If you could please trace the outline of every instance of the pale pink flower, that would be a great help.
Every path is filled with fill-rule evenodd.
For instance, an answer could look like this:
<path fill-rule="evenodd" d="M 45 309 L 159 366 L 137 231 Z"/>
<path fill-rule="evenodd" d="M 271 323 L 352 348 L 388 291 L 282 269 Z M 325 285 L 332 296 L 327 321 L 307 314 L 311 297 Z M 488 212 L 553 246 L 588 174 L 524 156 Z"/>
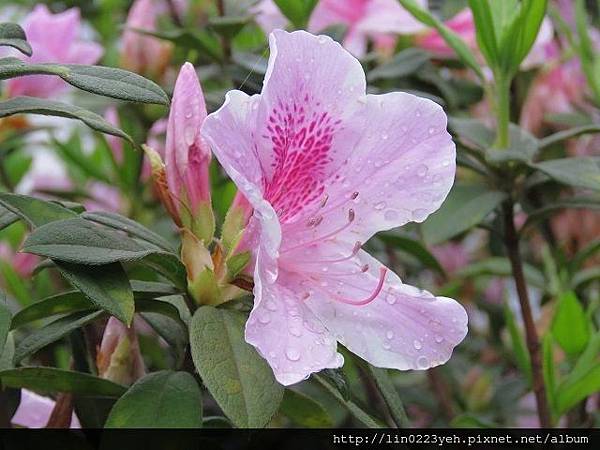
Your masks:
<path fill-rule="evenodd" d="M 553 41 L 554 30 L 550 19 L 546 17 L 542 22 L 539 33 L 529 53 L 521 64 L 521 70 L 528 70 L 543 64 L 550 58 L 555 56 L 556 50 Z M 476 39 L 476 30 L 472 12 L 468 7 L 445 22 L 445 25 L 453 31 L 474 51 L 479 52 Z M 430 29 L 416 37 L 415 42 L 417 46 L 429 51 L 438 57 L 443 58 L 451 58 L 455 56 L 454 50 L 447 44 L 438 31 L 434 29 Z M 477 56 L 481 59 L 481 54 Z"/>
<path fill-rule="evenodd" d="M 578 60 L 573 59 L 564 63 L 552 65 L 537 75 L 530 87 L 522 108 L 520 118 L 520 126 L 535 134 L 539 134 L 548 115 L 575 112 L 578 106 L 582 106 L 585 102 L 585 92 L 586 80 Z"/>
<path fill-rule="evenodd" d="M 89 197 L 83 203 L 87 211 L 119 212 L 123 210 L 123 199 L 119 190 L 115 187 L 102 182 L 95 181 L 87 184 L 86 191 Z"/>
<path fill-rule="evenodd" d="M 20 403 L 14 415 L 11 420 L 12 424 L 17 426 L 31 428 L 44 428 L 47 424 L 55 405 L 55 401 L 47 397 L 42 396 L 26 389 L 22 389 Z M 81 428 L 80 422 L 74 412 L 72 415 L 70 428 Z"/>
<path fill-rule="evenodd" d="M 449 242 L 447 243 L 438 245 L 431 248 L 431 252 L 436 258 L 447 274 L 452 275 L 469 264 L 471 257 L 469 252 L 463 243 Z"/>
<path fill-rule="evenodd" d="M 10 245 L 4 242 L 0 242 L 0 259 L 11 265 L 15 272 L 21 277 L 25 279 L 30 278 L 35 268 L 41 259 L 37 256 L 32 254 L 16 252 L 12 249 Z"/>
<path fill-rule="evenodd" d="M 164 4 L 158 0 L 135 0 L 129 11 L 125 26 L 125 30 L 122 37 L 121 62 L 126 69 L 151 76 L 158 76 L 162 75 L 169 61 L 173 45 L 163 40 L 142 34 L 138 30 L 151 31 L 156 31 L 158 18 L 165 10 Z"/>
<path fill-rule="evenodd" d="M 39 3 L 25 19 L 22 26 L 33 49 L 33 53 L 31 57 L 19 54 L 18 57 L 30 63 L 44 63 L 95 64 L 101 57 L 104 51 L 99 44 L 81 40 L 81 25 L 80 12 L 78 8 L 72 8 L 57 14 L 52 14 L 45 5 Z M 7 83 L 9 96 L 27 95 L 46 98 L 52 97 L 69 86 L 59 77 L 39 75 L 11 78 Z"/>
<path fill-rule="evenodd" d="M 386 50 L 390 45 L 389 36 L 401 34 L 411 34 L 422 30 L 424 26 L 417 20 L 395 0 L 320 0 L 312 14 L 308 26 L 310 32 L 320 32 L 331 25 L 342 24 L 348 27 L 343 44 L 345 48 L 355 56 L 360 57 L 366 53 L 368 40 L 373 40 L 377 47 L 378 43 L 383 45 Z M 427 4 L 426 0 L 418 0 L 415 2 L 424 9 Z M 395 40 L 391 41 L 395 44 Z"/>
<path fill-rule="evenodd" d="M 251 8 L 251 13 L 255 15 L 255 21 L 265 33 L 269 33 L 276 29 L 282 29 L 286 27 L 288 23 L 287 18 L 283 15 L 278 7 L 273 0 L 261 0 Z"/>
<path fill-rule="evenodd" d="M 439 104 L 404 92 L 365 96 L 365 76 L 360 63 L 331 38 L 300 31 L 289 33 L 279 30 L 270 35 L 270 58 L 261 95 L 249 96 L 240 91 L 228 92 L 224 106 L 207 118 L 202 129 L 218 160 L 255 209 L 246 230 L 254 268 L 254 307 L 246 324 L 245 337 L 270 364 L 278 381 L 286 385 L 297 383 L 320 369 L 341 367 L 344 357 L 336 351 L 337 342 L 376 366 L 400 369 L 425 369 L 447 362 L 453 349 L 467 334 L 467 318 L 464 308 L 456 302 L 401 283 L 400 278 L 360 248 L 377 231 L 391 229 L 412 221 L 421 222 L 441 205 L 453 183 L 455 172 L 455 146 L 446 130 L 447 118 Z"/>
<path fill-rule="evenodd" d="M 113 155 L 114 159 L 117 164 L 121 164 L 123 161 L 123 140 L 118 137 L 110 135 L 106 135 L 106 140 Z M 116 127 L 120 127 L 120 122 L 117 109 L 115 106 L 110 106 L 105 112 L 104 117 L 110 124 Z"/>
<path fill-rule="evenodd" d="M 97 364 L 99 376 L 117 383 L 125 385 L 131 385 L 137 380 L 145 375 L 145 369 L 144 364 L 140 350 L 135 326 L 128 327 L 112 316 L 108 321 L 103 334 L 102 341 L 97 356 Z"/>

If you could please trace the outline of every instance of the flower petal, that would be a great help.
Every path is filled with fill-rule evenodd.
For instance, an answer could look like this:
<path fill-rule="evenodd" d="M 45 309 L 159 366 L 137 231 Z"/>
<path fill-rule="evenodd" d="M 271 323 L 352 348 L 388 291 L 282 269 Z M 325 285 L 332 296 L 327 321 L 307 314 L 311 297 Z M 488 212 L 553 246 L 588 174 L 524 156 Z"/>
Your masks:
<path fill-rule="evenodd" d="M 312 242 L 336 239 L 352 245 L 357 241 L 365 242 L 376 232 L 397 227 L 411 221 L 422 222 L 442 204 L 453 183 L 455 172 L 455 146 L 446 128 L 447 118 L 441 107 L 432 101 L 406 93 L 395 92 L 382 95 L 368 95 L 363 98 L 367 108 L 367 123 L 363 125 L 365 133 L 354 148 L 347 151 L 347 162 L 337 174 L 326 181 L 325 193 L 327 200 L 326 205 L 306 209 L 303 217 L 292 223 L 283 224 L 284 246 L 288 248 Z M 318 226 L 306 226 L 316 221 Z"/>
<path fill-rule="evenodd" d="M 327 368 L 335 368 L 343 366 L 343 357 L 336 352 L 336 341 L 309 309 L 302 303 L 299 290 L 293 289 L 294 282 L 292 274 L 282 274 L 279 280 L 274 284 L 268 282 L 261 277 L 255 277 L 255 305 L 246 324 L 245 339 L 267 360 L 279 382 L 284 385 L 290 385 L 304 380 L 312 373 Z"/>
<path fill-rule="evenodd" d="M 306 306 L 320 319 L 328 330 L 336 336 L 337 340 L 354 353 L 376 366 L 403 370 L 414 369 L 427 369 L 444 363 L 450 358 L 453 348 L 463 340 L 467 332 L 467 315 L 464 308 L 454 300 L 446 297 L 436 297 L 425 291 L 403 284 L 397 275 L 388 270 L 385 274 L 383 287 L 379 290 L 381 272 L 385 267 L 365 252 L 361 250 L 355 257 L 344 263 L 331 264 L 328 273 L 305 275 L 304 289 L 310 289 L 319 294 L 315 297 L 311 296 L 305 302 Z M 357 302 L 376 292 L 376 297 L 370 302 L 361 306 L 344 303 L 340 300 Z M 319 254 L 312 259 L 323 258 L 322 248 Z M 330 297 L 323 301 L 327 291 Z"/>
<path fill-rule="evenodd" d="M 397 0 L 371 0 L 367 6 L 364 17 L 357 25 L 358 29 L 364 32 L 375 33 L 391 33 L 406 34 L 415 33 L 424 29 L 426 26 L 416 19 L 405 9 L 400 4 Z M 415 2 L 421 9 L 427 9 L 427 0 L 418 0 Z"/>

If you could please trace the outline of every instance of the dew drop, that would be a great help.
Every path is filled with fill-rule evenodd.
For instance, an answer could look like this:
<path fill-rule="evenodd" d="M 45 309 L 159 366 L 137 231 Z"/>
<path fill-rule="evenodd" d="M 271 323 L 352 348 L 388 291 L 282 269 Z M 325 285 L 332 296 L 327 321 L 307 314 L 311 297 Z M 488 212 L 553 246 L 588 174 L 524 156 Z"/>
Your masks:
<path fill-rule="evenodd" d="M 382 345 L 385 350 L 390 350 L 391 346 L 388 342 L 384 342 L 383 345 Z"/>
<path fill-rule="evenodd" d="M 326 36 L 324 35 L 320 35 L 318 38 L 319 45 L 320 44 L 325 44 L 327 41 L 328 40 Z"/>
<path fill-rule="evenodd" d="M 193 114 L 191 110 L 190 110 L 186 112 L 185 117 L 186 119 L 190 119 L 191 118 Z"/>
<path fill-rule="evenodd" d="M 271 311 L 277 311 L 277 306 L 275 302 L 271 300 L 267 300 L 265 304 L 266 308 Z"/>
<path fill-rule="evenodd" d="M 385 208 L 386 204 L 385 202 L 379 202 L 374 205 L 374 209 L 379 210 L 381 210 Z"/>
<path fill-rule="evenodd" d="M 262 324 L 268 324 L 271 320 L 270 313 L 267 311 L 261 311 L 261 312 L 258 317 L 258 321 Z"/>
<path fill-rule="evenodd" d="M 192 127 L 186 127 L 184 130 L 184 136 L 185 142 L 187 146 L 190 146 L 194 144 L 194 139 L 196 134 L 196 130 Z"/>
<path fill-rule="evenodd" d="M 382 140 L 387 140 L 389 136 L 385 133 L 381 135 Z"/>
<path fill-rule="evenodd" d="M 443 342 L 444 338 L 442 336 L 438 335 L 437 334 L 434 338 L 435 342 L 439 344 Z"/>
<path fill-rule="evenodd" d="M 427 174 L 428 170 L 428 168 L 425 164 L 421 164 L 416 168 L 416 172 L 419 177 L 423 177 Z"/>
<path fill-rule="evenodd" d="M 387 294 L 386 300 L 388 304 L 392 305 L 396 303 L 396 295 L 390 292 L 390 293 Z"/>
<path fill-rule="evenodd" d="M 436 132 L 436 131 L 435 127 L 430 127 L 428 131 L 429 134 L 432 135 Z"/>
<path fill-rule="evenodd" d="M 416 209 L 412 212 L 412 216 L 413 220 L 417 221 L 421 221 L 424 220 L 427 215 L 427 210 L 419 208 L 420 209 Z"/>
<path fill-rule="evenodd" d="M 422 347 L 422 343 L 418 340 L 414 340 L 413 345 L 416 350 L 420 350 Z"/>
<path fill-rule="evenodd" d="M 429 359 L 425 356 L 419 356 L 416 361 L 417 365 L 417 367 L 421 369 L 425 369 L 429 367 Z"/>
<path fill-rule="evenodd" d="M 444 167 L 448 167 L 450 165 L 450 161 L 447 159 L 446 159 L 442 161 L 442 166 Z"/>
<path fill-rule="evenodd" d="M 394 336 L 394 335 L 393 331 L 389 330 L 386 333 L 386 338 L 391 340 Z"/>
<path fill-rule="evenodd" d="M 360 96 L 359 96 L 357 100 L 358 100 L 359 103 L 363 104 L 367 104 L 367 97 L 366 95 L 362 95 Z"/>
<path fill-rule="evenodd" d="M 297 361 L 300 359 L 300 355 L 298 351 L 297 350 L 292 348 L 288 348 L 286 351 L 286 357 L 291 361 Z"/>

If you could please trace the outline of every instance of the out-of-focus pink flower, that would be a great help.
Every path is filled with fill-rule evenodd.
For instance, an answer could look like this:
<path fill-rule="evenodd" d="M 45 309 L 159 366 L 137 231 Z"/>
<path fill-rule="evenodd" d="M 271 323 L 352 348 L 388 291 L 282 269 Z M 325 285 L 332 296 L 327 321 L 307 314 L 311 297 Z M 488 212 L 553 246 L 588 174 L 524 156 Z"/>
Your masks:
<path fill-rule="evenodd" d="M 140 33 L 135 30 L 156 31 L 157 21 L 160 14 L 164 12 L 165 5 L 159 0 L 135 0 L 129 11 L 126 23 L 126 28 L 122 37 L 121 62 L 122 66 L 129 70 L 150 76 L 161 76 L 168 64 L 172 49 L 172 45 L 168 42 Z"/>
<path fill-rule="evenodd" d="M 385 49 L 389 49 L 390 43 L 395 44 L 395 40 L 390 40 L 389 37 L 401 34 L 412 34 L 422 30 L 424 26 L 417 20 L 395 0 L 321 0 L 315 8 L 309 22 L 308 29 L 312 32 L 320 32 L 331 25 L 342 24 L 348 27 L 343 44 L 345 48 L 355 56 L 360 57 L 366 53 L 368 40 L 372 39 L 376 45 L 383 45 Z M 423 0 L 417 0 L 417 4 L 423 8 L 427 8 L 427 2 Z"/>
<path fill-rule="evenodd" d="M 164 154 L 164 176 L 166 180 L 166 187 L 162 183 L 161 167 L 156 168 L 157 185 L 162 201 L 178 225 L 188 228 L 195 236 L 206 243 L 211 241 L 214 231 L 214 219 L 211 203 L 209 168 L 211 155 L 210 150 L 200 135 L 200 128 L 207 114 L 203 93 L 194 68 L 190 63 L 185 63 L 180 70 L 175 86 L 167 126 Z M 155 161 L 153 165 L 162 165 L 162 161 Z"/>
<path fill-rule="evenodd" d="M 471 10 L 466 8 L 445 22 L 446 26 L 457 34 L 471 49 L 476 48 L 475 25 Z M 441 58 L 451 58 L 455 55 L 454 51 L 434 28 L 421 34 L 416 37 L 416 45 L 428 51 Z"/>
<path fill-rule="evenodd" d="M 41 259 L 37 256 L 32 254 L 16 252 L 10 247 L 10 245 L 4 242 L 0 242 L 0 260 L 3 260 L 12 266 L 12 267 L 19 276 L 26 279 L 31 277 L 33 271 Z"/>
<path fill-rule="evenodd" d="M 310 32 L 320 32 L 331 26 L 340 24 L 347 26 L 347 33 L 343 43 L 344 47 L 357 57 L 362 57 L 366 52 L 369 39 L 373 41 L 376 48 L 386 51 L 394 48 L 396 41 L 395 36 L 399 34 L 411 34 L 422 30 L 424 26 L 418 21 L 395 0 L 320 0 L 312 13 L 308 26 Z M 287 20 L 281 13 L 273 0 L 261 0 L 253 10 L 257 14 L 256 21 L 266 33 L 286 26 Z M 426 0 L 416 0 L 421 7 L 426 7 Z"/>
<path fill-rule="evenodd" d="M 97 43 L 80 40 L 81 30 L 80 12 L 78 8 L 72 8 L 57 14 L 52 14 L 45 5 L 39 3 L 25 19 L 22 25 L 33 50 L 31 58 L 19 53 L 18 57 L 32 63 L 45 63 L 49 62 L 77 64 L 94 64 L 100 59 L 103 53 L 102 47 Z M 8 95 L 13 96 L 26 95 L 46 98 L 51 97 L 69 87 L 62 79 L 52 76 L 34 75 L 10 79 L 7 83 Z"/>
<path fill-rule="evenodd" d="M 131 385 L 138 379 L 145 375 L 145 371 L 144 364 L 140 350 L 135 326 L 128 327 L 112 316 L 108 321 L 104 331 L 102 341 L 97 356 L 97 365 L 99 376 L 117 383 L 125 385 Z"/>
<path fill-rule="evenodd" d="M 541 130 L 547 116 L 551 114 L 569 113 L 575 111 L 577 106 L 583 105 L 585 101 L 585 91 L 586 81 L 578 60 L 573 59 L 565 63 L 552 65 L 546 70 L 539 73 L 533 81 L 523 105 L 520 117 L 520 126 L 537 135 Z"/>
<path fill-rule="evenodd" d="M 568 253 L 574 254 L 600 236 L 600 212 L 596 210 L 580 209 L 568 209 L 553 217 L 551 221 L 551 227 L 558 241 L 564 246 Z M 597 264 L 598 258 L 590 259 L 590 264 Z"/>
<path fill-rule="evenodd" d="M 521 64 L 521 70 L 527 70 L 542 65 L 550 58 L 556 56 L 556 47 L 553 43 L 553 38 L 554 30 L 550 18 L 544 18 L 537 37 L 529 53 Z M 472 12 L 468 7 L 445 22 L 445 25 L 453 31 L 474 51 L 479 52 L 476 39 L 476 30 Z M 447 44 L 438 31 L 434 29 L 430 29 L 416 37 L 416 45 L 428 51 L 441 58 L 450 58 L 455 55 L 454 50 Z"/>
<path fill-rule="evenodd" d="M 469 253 L 463 243 L 449 242 L 444 244 L 435 246 L 431 249 L 431 251 L 443 268 L 447 274 L 452 275 L 469 264 L 471 258 Z"/>
<path fill-rule="evenodd" d="M 340 367 L 344 358 L 336 351 L 337 341 L 378 368 L 424 369 L 444 363 L 467 333 L 467 318 L 464 308 L 453 299 L 438 297 L 402 283 L 400 278 L 360 248 L 373 234 L 413 221 L 421 222 L 441 205 L 452 185 L 455 173 L 455 147 L 446 129 L 447 118 L 439 104 L 404 92 L 367 96 L 365 76 L 360 63 L 331 38 L 298 31 L 291 33 L 277 30 L 270 35 L 270 58 L 261 95 L 250 96 L 240 91 L 228 92 L 224 106 L 206 119 L 202 131 L 225 170 L 255 209 L 247 228 L 254 269 L 254 307 L 246 325 L 245 338 L 267 360 L 280 384 L 291 385 L 322 369 Z"/>
<path fill-rule="evenodd" d="M 95 211 L 118 212 L 123 210 L 123 200 L 120 191 L 114 187 L 101 182 L 89 182 L 86 189 L 89 198 L 85 201 L 83 203 L 87 211 Z"/>
<path fill-rule="evenodd" d="M 165 144 L 167 128 L 168 124 L 168 119 L 162 118 L 155 122 L 151 127 L 148 134 L 147 145 L 154 149 L 164 160 L 165 156 Z"/>
<path fill-rule="evenodd" d="M 44 428 L 47 424 L 55 405 L 55 401 L 47 397 L 44 397 L 26 389 L 21 389 L 21 400 L 19 406 L 11 420 L 12 424 L 17 426 L 31 428 Z M 74 412 L 71 419 L 70 428 L 81 428 L 80 422 Z"/>
<path fill-rule="evenodd" d="M 106 135 L 106 139 L 109 146 L 112 152 L 115 161 L 120 165 L 123 161 L 123 143 L 122 139 L 115 136 L 110 135 Z M 112 125 L 116 127 L 120 127 L 120 123 L 117 108 L 114 106 L 110 106 L 105 112 L 104 116 L 107 121 Z"/>

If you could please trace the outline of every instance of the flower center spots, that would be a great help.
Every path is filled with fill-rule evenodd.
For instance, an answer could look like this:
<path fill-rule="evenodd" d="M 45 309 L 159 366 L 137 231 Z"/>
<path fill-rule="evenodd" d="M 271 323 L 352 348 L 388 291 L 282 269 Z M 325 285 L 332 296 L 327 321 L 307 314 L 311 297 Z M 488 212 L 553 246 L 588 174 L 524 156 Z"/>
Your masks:
<path fill-rule="evenodd" d="M 280 100 L 268 116 L 267 133 L 263 137 L 270 140 L 274 156 L 271 165 L 273 172 L 270 180 L 265 180 L 265 199 L 269 201 L 278 213 L 280 221 L 284 222 L 299 213 L 303 207 L 323 198 L 324 186 L 323 182 L 329 174 L 327 169 L 332 160 L 330 153 L 334 133 L 340 121 L 333 118 L 326 112 L 316 110 L 308 112 L 309 95 L 305 95 L 302 102 L 293 101 L 289 104 Z M 316 106 L 321 106 L 317 101 Z"/>

